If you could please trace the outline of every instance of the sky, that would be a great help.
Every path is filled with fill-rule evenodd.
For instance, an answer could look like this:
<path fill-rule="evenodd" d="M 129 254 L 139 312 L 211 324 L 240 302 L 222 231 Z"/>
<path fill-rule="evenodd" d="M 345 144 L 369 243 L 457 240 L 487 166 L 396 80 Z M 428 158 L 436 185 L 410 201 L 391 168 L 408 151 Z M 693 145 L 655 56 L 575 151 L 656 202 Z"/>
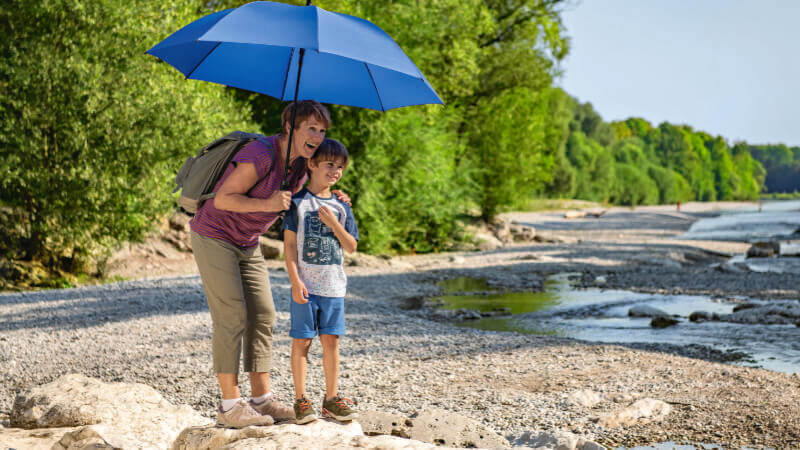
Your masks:
<path fill-rule="evenodd" d="M 729 142 L 744 140 L 750 143 L 781 143 L 800 146 L 800 21 L 800 0 L 572 0 L 561 15 L 572 43 L 570 53 L 562 64 L 563 75 L 556 83 L 582 102 L 590 102 L 606 121 L 641 117 L 656 125 L 664 121 L 689 125 L 696 129 L 727 138 Z"/>

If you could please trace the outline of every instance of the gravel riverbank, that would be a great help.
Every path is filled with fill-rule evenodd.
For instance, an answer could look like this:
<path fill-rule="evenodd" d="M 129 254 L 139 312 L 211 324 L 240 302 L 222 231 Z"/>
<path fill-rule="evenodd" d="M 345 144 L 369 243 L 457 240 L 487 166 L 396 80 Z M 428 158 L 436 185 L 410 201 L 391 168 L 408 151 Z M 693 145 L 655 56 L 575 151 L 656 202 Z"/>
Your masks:
<path fill-rule="evenodd" d="M 608 446 L 630 446 L 667 441 L 716 443 L 784 448 L 800 445 L 800 376 L 722 364 L 725 355 L 701 347 L 656 345 L 600 345 L 558 337 L 479 331 L 428 320 L 421 311 L 401 309 L 407 298 L 438 294 L 434 281 L 463 275 L 480 276 L 496 287 L 539 289 L 547 275 L 573 271 L 578 286 L 592 286 L 601 274 L 609 287 L 642 291 L 800 299 L 798 284 L 785 274 L 730 274 L 711 268 L 720 253 L 744 252 L 746 244 L 674 240 L 696 218 L 714 213 L 708 205 L 701 211 L 674 212 L 672 207 L 609 210 L 602 218 L 569 221 L 554 213 L 514 214 L 511 218 L 562 239 L 561 243 L 512 245 L 494 251 L 402 257 L 382 267 L 348 267 L 350 282 L 347 304 L 348 335 L 342 342 L 341 392 L 358 400 L 358 408 L 410 414 L 429 407 L 442 408 L 477 419 L 511 440 L 528 430 L 566 429 Z M 0 411 L 8 412 L 18 389 L 49 382 L 63 374 L 77 372 L 108 381 L 140 382 L 154 387 L 174 403 L 185 403 L 210 416 L 217 402 L 217 387 L 210 369 L 210 319 L 198 276 L 176 274 L 188 268 L 181 266 L 165 277 L 76 289 L 0 294 Z M 270 262 L 272 286 L 278 312 L 274 346 L 273 390 L 284 400 L 291 399 L 288 278 L 278 262 Z M 611 430 L 596 425 L 597 417 L 645 396 L 671 403 L 673 411 L 663 423 L 643 423 Z M 318 400 L 324 390 L 319 344 L 312 347 L 309 381 L 309 395 Z M 587 389 L 601 394 L 604 400 L 591 408 L 567 402 L 568 394 Z"/>

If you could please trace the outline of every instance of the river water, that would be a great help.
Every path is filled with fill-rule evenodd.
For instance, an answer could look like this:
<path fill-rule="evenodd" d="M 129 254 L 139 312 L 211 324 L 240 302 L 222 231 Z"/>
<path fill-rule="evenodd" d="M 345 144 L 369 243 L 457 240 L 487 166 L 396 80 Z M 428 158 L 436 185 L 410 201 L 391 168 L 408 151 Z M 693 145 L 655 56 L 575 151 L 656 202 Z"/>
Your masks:
<path fill-rule="evenodd" d="M 474 296 L 448 295 L 441 297 L 446 309 L 464 308 L 485 311 L 506 308 L 512 315 L 463 322 L 458 325 L 488 330 L 541 334 L 553 334 L 590 341 L 612 343 L 663 343 L 679 345 L 698 344 L 741 357 L 733 363 L 788 373 L 800 373 L 800 327 L 793 325 L 750 325 L 720 322 L 693 323 L 688 320 L 689 313 L 700 310 L 725 314 L 731 313 L 736 303 L 701 296 L 644 294 L 624 291 L 592 289 L 576 290 L 568 282 L 569 274 L 558 274 L 547 281 L 544 292 L 500 293 Z M 749 242 L 795 235 L 800 227 L 800 201 L 764 202 L 760 213 L 757 206 L 725 212 L 718 217 L 703 219 L 696 222 L 680 239 L 730 240 Z M 800 258 L 762 258 L 745 260 L 742 254 L 732 260 L 746 264 L 751 270 L 785 272 L 789 276 L 797 276 L 800 284 L 800 270 Z M 679 325 L 661 329 L 650 328 L 650 319 L 629 317 L 627 310 L 640 303 L 655 307 L 679 318 Z M 442 284 L 443 288 L 449 293 L 487 291 L 488 287 L 478 279 L 454 279 Z"/>

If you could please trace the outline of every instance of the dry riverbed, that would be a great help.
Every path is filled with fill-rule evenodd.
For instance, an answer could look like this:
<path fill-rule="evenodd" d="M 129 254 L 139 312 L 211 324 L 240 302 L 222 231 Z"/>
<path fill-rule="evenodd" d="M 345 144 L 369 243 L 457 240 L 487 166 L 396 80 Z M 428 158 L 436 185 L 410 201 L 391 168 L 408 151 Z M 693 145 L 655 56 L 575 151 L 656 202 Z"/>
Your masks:
<path fill-rule="evenodd" d="M 441 292 L 435 282 L 459 276 L 482 277 L 495 287 L 513 290 L 539 290 L 550 274 L 573 273 L 572 282 L 578 287 L 602 286 L 644 292 L 689 293 L 723 298 L 741 296 L 800 300 L 799 284 L 786 274 L 730 273 L 713 267 L 725 259 L 719 254 L 744 253 L 747 244 L 675 240 L 696 219 L 731 204 L 688 204 L 679 213 L 674 207 L 614 208 L 599 218 L 567 220 L 559 213 L 516 213 L 508 217 L 551 236 L 557 242 L 514 244 L 491 251 L 412 256 L 349 267 L 348 334 L 342 343 L 342 392 L 357 399 L 359 409 L 411 414 L 435 406 L 479 420 L 512 441 L 526 431 L 568 430 L 607 446 L 634 446 L 668 441 L 717 443 L 732 446 L 800 448 L 800 376 L 725 364 L 726 354 L 702 347 L 649 344 L 604 345 L 551 336 L 479 331 L 430 320 L 425 310 L 405 310 L 408 298 L 428 298 Z M 142 261 L 132 268 L 158 278 L 79 289 L 0 295 L 0 411 L 8 412 L 18 389 L 51 381 L 65 373 L 78 372 L 107 381 L 143 382 L 155 388 L 173 402 L 188 404 L 206 415 L 213 414 L 217 394 L 210 367 L 210 323 L 201 286 L 190 259 L 182 255 Z M 291 398 L 288 326 L 288 280 L 278 261 L 272 261 L 271 279 L 278 312 L 274 350 L 273 389 L 283 399 Z M 665 420 L 611 428 L 600 426 L 598 418 L 646 397 L 668 402 L 672 410 Z M 319 398 L 323 391 L 319 346 L 313 347 L 309 389 L 312 398 Z M 592 406 L 571 401 L 578 390 L 598 393 Z"/>

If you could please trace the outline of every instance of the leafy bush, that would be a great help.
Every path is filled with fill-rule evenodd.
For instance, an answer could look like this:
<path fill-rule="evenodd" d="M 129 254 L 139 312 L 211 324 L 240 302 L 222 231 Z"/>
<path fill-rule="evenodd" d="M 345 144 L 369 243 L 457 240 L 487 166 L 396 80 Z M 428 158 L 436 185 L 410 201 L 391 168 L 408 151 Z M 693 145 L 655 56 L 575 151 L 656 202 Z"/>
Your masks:
<path fill-rule="evenodd" d="M 0 127 L 0 203 L 23 214 L 19 238 L 6 243 L 4 251 L 9 258 L 48 260 L 50 265 L 74 265 L 96 250 L 118 241 L 141 239 L 154 221 L 172 207 L 171 180 L 184 157 L 215 137 L 233 129 L 250 128 L 249 107 L 235 101 L 223 87 L 200 82 L 186 82 L 178 72 L 143 52 L 174 30 L 194 19 L 198 12 L 196 2 L 183 0 L 166 5 L 160 2 L 117 0 L 78 1 L 74 0 L 8 0 L 0 8 L 0 55 L 0 113 L 4 118 Z"/>

